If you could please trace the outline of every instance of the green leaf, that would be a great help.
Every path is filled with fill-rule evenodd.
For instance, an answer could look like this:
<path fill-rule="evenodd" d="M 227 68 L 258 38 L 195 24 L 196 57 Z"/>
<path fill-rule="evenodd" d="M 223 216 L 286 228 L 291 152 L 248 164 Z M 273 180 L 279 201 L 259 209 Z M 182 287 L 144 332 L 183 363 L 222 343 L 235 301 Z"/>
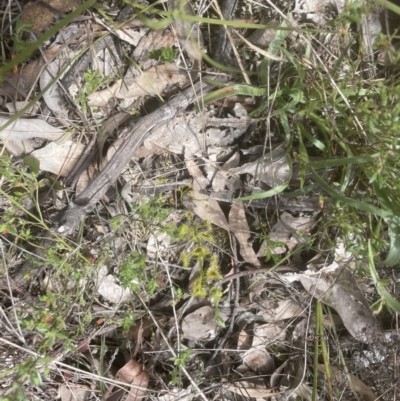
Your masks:
<path fill-rule="evenodd" d="M 52 185 L 50 186 L 56 191 L 64 190 L 64 187 L 59 181 L 52 177 L 49 177 L 49 179 Z"/>
<path fill-rule="evenodd" d="M 40 386 L 42 383 L 42 379 L 40 373 L 37 369 L 31 369 L 29 376 L 30 377 L 30 381 L 33 386 Z"/>
<path fill-rule="evenodd" d="M 400 261 L 400 227 L 397 227 L 399 226 L 393 224 L 389 224 L 390 234 L 390 249 L 388 254 L 386 258 L 382 263 L 388 266 L 393 266 L 399 263 Z"/>
<path fill-rule="evenodd" d="M 40 161 L 35 158 L 31 156 L 25 156 L 23 160 L 26 165 L 30 167 L 33 173 L 38 174 L 40 170 Z"/>
<path fill-rule="evenodd" d="M 380 294 L 381 298 L 387 306 L 395 312 L 400 313 L 400 303 L 386 290 L 385 285 L 385 281 L 380 279 L 377 273 L 375 266 L 372 248 L 370 239 L 368 242 L 368 258 L 370 269 L 370 273 L 379 294 Z M 379 305 L 376 306 L 379 307 Z"/>
<path fill-rule="evenodd" d="M 311 172 L 315 179 L 322 188 L 333 198 L 345 203 L 360 210 L 393 220 L 396 224 L 400 224 L 400 218 L 389 211 L 386 211 L 377 207 L 373 205 L 350 198 L 345 196 L 331 188 L 316 172 L 310 165 L 309 167 Z"/>
<path fill-rule="evenodd" d="M 381 289 L 378 288 L 378 291 L 384 300 L 387 306 L 391 309 L 397 313 L 400 313 L 400 304 L 384 287 L 379 288 Z"/>

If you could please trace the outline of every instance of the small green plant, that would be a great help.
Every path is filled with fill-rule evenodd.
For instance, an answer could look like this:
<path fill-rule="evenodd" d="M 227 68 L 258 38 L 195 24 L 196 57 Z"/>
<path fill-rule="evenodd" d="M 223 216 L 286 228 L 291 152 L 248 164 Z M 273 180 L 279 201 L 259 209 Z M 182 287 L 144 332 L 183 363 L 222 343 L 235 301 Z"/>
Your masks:
<path fill-rule="evenodd" d="M 13 46 L 12 47 L 12 54 L 15 55 L 28 48 L 31 44 L 23 38 L 23 34 L 30 31 L 30 25 L 26 23 L 23 23 L 19 18 L 16 22 L 14 29 L 14 33 L 12 37 Z"/>
<path fill-rule="evenodd" d="M 147 266 L 146 263 L 146 255 L 140 253 L 134 250 L 119 266 L 119 274 L 118 274 L 122 284 L 125 288 L 130 288 L 132 291 L 137 292 L 139 291 L 139 284 L 143 284 L 146 282 L 144 274 Z M 153 287 L 153 285 L 150 286 Z"/>
<path fill-rule="evenodd" d="M 170 359 L 173 363 L 174 368 L 173 369 L 171 373 L 171 376 L 170 385 L 180 386 L 182 385 L 181 376 L 181 368 L 185 368 L 190 359 L 191 350 L 189 349 L 185 349 L 179 351 L 177 356 L 175 357 L 170 358 Z"/>
<path fill-rule="evenodd" d="M 9 155 L 5 152 L 0 158 L 0 174 L 3 178 L 4 184 L 0 190 L 0 195 L 10 202 L 10 207 L 6 208 L 0 221 L 0 233 L 8 234 L 9 233 L 24 241 L 32 241 L 32 229 L 34 226 L 44 228 L 46 226 L 42 219 L 40 212 L 40 207 L 37 202 L 39 191 L 44 184 L 38 181 L 37 174 L 29 169 L 26 165 L 12 163 Z"/>
<path fill-rule="evenodd" d="M 180 257 L 183 266 L 187 268 L 197 263 L 200 267 L 199 277 L 193 282 L 192 295 L 210 299 L 216 307 L 222 296 L 221 290 L 213 284 L 221 278 L 217 256 L 212 251 L 215 235 L 214 230 L 209 222 L 195 223 L 191 214 L 186 212 L 186 221 L 181 222 L 178 226 L 174 223 L 166 223 L 171 211 L 166 198 L 161 196 L 156 196 L 143 200 L 138 204 L 132 204 L 132 213 L 136 227 L 136 232 L 140 233 L 141 237 L 147 239 L 150 234 L 165 232 L 170 236 L 172 241 L 192 244 L 189 252 L 181 252 Z M 154 274 L 150 274 L 147 264 L 147 256 L 137 251 L 133 251 L 119 266 L 117 274 L 121 283 L 125 287 L 137 292 L 144 288 L 149 295 L 154 295 L 156 290 L 160 288 L 157 278 L 157 265 L 154 266 Z M 112 225 L 118 230 L 124 230 L 120 216 L 116 216 L 112 221 Z M 181 289 L 174 289 L 178 299 L 183 296 Z"/>
<path fill-rule="evenodd" d="M 12 392 L 6 397 L 2 397 L 2 400 L 7 401 L 25 401 L 29 399 L 26 394 L 25 389 L 26 384 L 29 383 L 33 386 L 40 386 L 43 382 L 43 378 L 49 374 L 49 369 L 48 365 L 52 360 L 52 358 L 46 357 L 31 357 L 26 361 L 19 364 L 13 369 L 15 379 L 12 386 Z M 0 372 L 0 378 L 5 377 L 12 372 L 8 369 Z"/>
<path fill-rule="evenodd" d="M 123 316 L 123 321 L 121 326 L 125 332 L 128 332 L 130 328 L 136 325 L 135 321 L 136 319 L 136 314 L 132 311 L 126 311 Z"/>
<path fill-rule="evenodd" d="M 273 241 L 270 239 L 268 237 L 266 241 L 268 245 L 264 253 L 266 263 L 267 262 L 271 260 L 272 260 L 275 265 L 276 265 L 280 264 L 283 258 L 282 255 L 276 253 L 274 250 L 275 249 L 279 247 L 286 247 L 286 243 L 279 241 Z"/>
<path fill-rule="evenodd" d="M 163 63 L 168 63 L 175 60 L 178 54 L 177 50 L 170 47 L 161 47 L 161 48 L 154 50 L 150 51 L 148 55 L 149 59 L 153 59 L 159 61 Z"/>
<path fill-rule="evenodd" d="M 84 73 L 84 76 L 86 84 L 86 93 L 89 95 L 95 92 L 98 88 L 105 83 L 106 77 L 103 77 L 99 71 L 100 70 L 89 70 Z"/>
<path fill-rule="evenodd" d="M 75 99 L 77 103 L 81 106 L 83 112 L 86 113 L 88 109 L 87 104 L 88 96 L 89 96 L 96 91 L 102 86 L 108 83 L 108 78 L 103 76 L 102 75 L 99 70 L 89 70 L 84 73 L 85 82 L 85 86 L 79 90 L 78 94 Z"/>

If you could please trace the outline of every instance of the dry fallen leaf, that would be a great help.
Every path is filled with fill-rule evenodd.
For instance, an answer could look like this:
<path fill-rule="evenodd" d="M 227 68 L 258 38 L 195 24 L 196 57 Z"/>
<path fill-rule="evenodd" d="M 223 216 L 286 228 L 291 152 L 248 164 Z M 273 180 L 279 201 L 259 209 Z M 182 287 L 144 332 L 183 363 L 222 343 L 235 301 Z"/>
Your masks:
<path fill-rule="evenodd" d="M 263 319 L 267 322 L 275 322 L 296 317 L 303 316 L 304 314 L 302 306 L 294 300 L 289 298 L 285 300 L 278 301 L 272 300 L 269 304 L 265 303 L 262 308 L 263 312 Z"/>
<path fill-rule="evenodd" d="M 108 274 L 108 270 L 106 266 L 102 266 L 98 271 L 98 283 L 97 292 L 102 296 L 109 302 L 117 304 L 130 302 L 133 298 L 132 290 L 126 289 L 117 284 L 115 277 L 110 274 Z"/>
<path fill-rule="evenodd" d="M 336 310 L 350 334 L 358 340 L 368 343 L 375 341 L 383 335 L 377 321 L 363 295 L 359 289 L 355 280 L 351 272 L 344 268 L 331 272 L 324 272 L 317 274 L 304 274 L 299 276 L 300 281 L 306 290 L 317 299 Z"/>
<path fill-rule="evenodd" d="M 86 147 L 82 144 L 67 140 L 63 144 L 59 145 L 53 142 L 40 149 L 34 151 L 30 155 L 40 162 L 40 171 L 47 171 L 63 177 L 67 176 L 73 169 L 80 158 L 85 148 Z"/>
<path fill-rule="evenodd" d="M 5 140 L 5 146 L 7 150 L 11 154 L 16 157 L 23 157 L 27 155 L 33 151 L 34 149 L 32 145 L 29 141 L 25 140 L 24 141 L 14 140 L 16 141 L 11 140 L 7 140 L 6 142 Z"/>
<path fill-rule="evenodd" d="M 16 102 L 12 102 L 6 103 L 5 107 L 7 108 L 10 113 L 10 114 L 14 114 L 18 112 L 24 108 L 27 105 L 28 101 L 14 101 Z M 23 117 L 30 117 L 36 115 L 40 107 L 39 103 L 35 103 L 35 104 L 29 107 L 24 113 Z"/>
<path fill-rule="evenodd" d="M 62 92 L 58 85 L 58 82 L 51 84 L 54 79 L 71 59 L 73 59 L 74 54 L 67 47 L 60 52 L 55 59 L 55 60 L 48 64 L 40 76 L 40 87 L 42 91 L 50 85 L 52 85 L 44 92 L 43 98 L 46 104 L 56 117 L 61 121 L 64 126 L 68 126 L 71 124 L 68 120 L 68 111 L 64 104 L 64 101 L 62 96 Z"/>
<path fill-rule="evenodd" d="M 56 140 L 60 138 L 65 132 L 59 128 L 54 127 L 47 123 L 43 120 L 35 119 L 19 119 L 0 131 L 0 139 L 5 140 L 26 140 L 32 138 L 41 138 L 51 140 Z M 0 117 L 0 129 L 10 120 L 6 118 Z"/>
<path fill-rule="evenodd" d="M 144 96 L 166 95 L 177 88 L 183 88 L 190 83 L 187 73 L 176 65 L 175 62 L 153 66 L 134 78 L 128 87 L 125 80 L 118 80 L 116 84 L 104 90 L 96 92 L 90 95 L 88 99 L 88 105 L 101 107 L 107 105 L 110 100 L 114 97 L 121 99 L 131 98 L 132 100 Z"/>
<path fill-rule="evenodd" d="M 190 195 L 186 193 L 183 198 L 183 202 L 184 206 L 199 217 L 204 220 L 209 220 L 213 224 L 218 226 L 228 231 L 230 230 L 229 225 L 226 218 L 217 201 L 212 199 L 207 195 L 197 192 L 193 191 Z"/>
<path fill-rule="evenodd" d="M 28 98 L 29 93 L 32 89 L 38 78 L 42 72 L 46 63 L 43 57 L 32 61 L 28 64 L 19 68 L 17 72 L 10 71 L 2 77 L 4 82 L 0 87 L 0 95 L 6 95 L 11 98 L 21 98 L 25 100 Z M 50 62 L 57 55 L 61 48 L 60 46 L 56 46 L 44 52 L 47 61 Z"/>
<path fill-rule="evenodd" d="M 285 332 L 282 328 L 275 324 L 268 323 L 268 324 L 259 325 L 255 325 L 254 333 L 255 337 L 253 342 L 253 346 L 257 346 L 261 345 L 261 344 L 265 346 L 272 342 L 276 343 L 278 341 L 283 341 L 285 338 Z"/>
<path fill-rule="evenodd" d="M 286 159 L 286 150 L 281 146 L 279 146 L 270 152 L 253 162 L 247 163 L 240 167 L 235 168 L 228 170 L 232 173 L 239 174 L 251 174 L 255 179 L 263 182 L 273 188 L 286 182 L 290 179 L 291 174 L 290 167 Z"/>
<path fill-rule="evenodd" d="M 240 253 L 242 257 L 246 262 L 258 267 L 262 266 L 257 257 L 257 256 L 249 242 L 251 238 L 250 232 L 250 228 L 247 221 L 245 211 L 243 204 L 238 202 L 234 204 L 231 208 L 229 215 L 229 225 L 232 233 L 233 232 L 239 243 L 240 249 Z"/>
<path fill-rule="evenodd" d="M 63 401 L 85 401 L 87 397 L 91 390 L 88 388 L 84 387 L 80 385 L 68 384 L 64 384 L 60 386 L 59 394 L 59 398 Z"/>
<path fill-rule="evenodd" d="M 330 365 L 330 369 L 333 373 L 336 381 L 343 386 L 351 386 L 352 389 L 362 396 L 363 401 L 377 401 L 379 398 L 371 390 L 367 385 L 355 376 L 349 373 L 345 374 L 338 367 Z M 318 365 L 318 370 L 323 373 L 325 373 L 325 365 Z"/>
<path fill-rule="evenodd" d="M 215 338 L 217 326 L 215 320 L 215 316 L 213 308 L 210 306 L 204 306 L 185 316 L 182 322 L 183 337 L 189 340 L 196 341 L 203 339 Z"/>
<path fill-rule="evenodd" d="M 157 398 L 158 401 L 192 401 L 193 399 L 193 391 L 192 386 L 188 386 L 188 387 L 182 390 L 181 390 L 174 388 L 169 389 L 168 393 L 164 395 L 159 395 Z"/>
<path fill-rule="evenodd" d="M 85 190 L 92 180 L 98 175 L 99 171 L 99 170 L 98 166 L 93 163 L 93 164 L 89 165 L 89 166 L 79 177 L 75 187 L 75 194 L 78 195 Z"/>
<path fill-rule="evenodd" d="M 131 385 L 134 387 L 129 387 L 123 388 L 119 385 L 111 385 L 104 394 L 104 399 L 108 401 L 135 401 L 143 399 L 148 385 L 149 377 L 148 373 L 143 370 L 141 364 L 132 359 L 131 358 L 117 373 L 115 379 L 120 382 L 126 383 Z"/>

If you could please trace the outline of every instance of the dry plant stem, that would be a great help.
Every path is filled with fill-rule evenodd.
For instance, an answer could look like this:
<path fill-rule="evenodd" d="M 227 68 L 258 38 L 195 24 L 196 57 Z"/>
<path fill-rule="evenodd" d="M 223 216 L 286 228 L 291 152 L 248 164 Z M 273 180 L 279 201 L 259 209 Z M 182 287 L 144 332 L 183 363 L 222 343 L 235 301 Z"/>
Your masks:
<path fill-rule="evenodd" d="M 303 361 L 299 362 L 300 366 L 298 366 L 302 368 L 301 379 L 299 374 L 292 378 L 292 385 L 294 382 L 294 386 L 289 389 L 293 391 L 288 395 L 287 399 L 289 399 L 297 390 L 305 380 L 308 362 L 307 361 L 308 357 L 307 348 L 307 342 L 304 337 L 303 339 L 297 340 L 297 345 L 299 349 L 303 349 L 304 357 Z M 308 307 L 310 312 L 308 313 L 307 322 L 305 333 L 308 333 L 309 329 L 311 325 L 311 320 L 312 300 L 316 297 L 312 293 Z M 318 287 L 316 285 L 315 289 Z M 307 309 L 305 307 L 304 311 Z"/>
<path fill-rule="evenodd" d="M 226 332 L 223 337 L 219 342 L 212 356 L 208 362 L 209 367 L 211 363 L 214 360 L 220 349 L 223 349 L 226 343 L 231 336 L 234 326 L 237 314 L 238 314 L 239 303 L 240 285 L 240 281 L 237 275 L 235 282 L 235 296 L 234 303 L 232 307 L 232 311 L 230 319 L 230 324 Z M 231 233 L 231 237 L 232 251 L 234 257 L 233 261 L 235 274 L 234 275 L 238 274 L 238 266 L 237 259 L 238 261 L 237 248 L 237 241 L 235 235 Z"/>
<path fill-rule="evenodd" d="M 26 343 L 25 338 L 24 338 L 20 324 L 20 321 L 17 315 L 13 296 L 12 291 L 9 274 L 8 271 L 8 265 L 4 252 L 4 247 L 2 241 L 0 241 L 0 249 L 2 256 L 3 264 L 5 272 L 5 276 L 9 293 L 10 298 L 14 315 L 15 321 L 17 328 L 15 331 L 19 340 L 24 344 Z M 2 318 L 6 318 L 5 314 Z M 11 323 L 9 327 L 12 327 Z"/>
<path fill-rule="evenodd" d="M 39 260 L 40 260 L 46 263 L 47 259 L 41 256 L 27 250 L 26 250 L 19 246 L 13 243 L 5 237 L 4 236 L 0 234 L 0 240 L 3 241 L 7 242 L 8 244 L 16 249 L 17 249 L 25 254 L 32 256 L 33 256 Z"/>
<path fill-rule="evenodd" d="M 172 304 L 172 308 L 174 317 L 177 340 L 178 353 L 181 349 L 181 342 L 179 326 L 179 321 L 175 305 L 176 305 L 176 299 L 174 289 L 174 285 L 169 269 L 169 265 L 167 261 L 166 261 L 160 256 L 160 258 L 161 262 L 165 269 L 165 271 L 167 275 L 170 288 L 171 296 L 172 300 L 173 300 Z M 157 243 L 157 251 L 159 255 L 161 255 L 162 254 Z"/>
<path fill-rule="evenodd" d="M 181 111 L 185 110 L 188 106 L 198 99 L 198 93 L 206 93 L 212 89 L 212 85 L 203 82 L 199 82 L 192 87 L 188 88 L 175 97 L 170 100 L 161 107 L 152 113 L 140 119 L 129 131 L 122 144 L 100 173 L 89 185 L 75 200 L 69 204 L 68 208 L 59 215 L 57 219 L 58 227 L 58 232 L 64 235 L 72 233 L 84 216 L 95 208 L 97 202 L 101 200 L 109 188 L 116 180 L 131 159 L 136 149 L 140 146 L 151 131 L 159 125 L 165 123 L 174 117 Z"/>
<path fill-rule="evenodd" d="M 274 273 L 272 272 L 278 273 L 297 272 L 300 270 L 299 269 L 293 266 L 279 266 L 274 269 L 272 268 L 261 268 L 248 270 L 235 273 L 225 277 L 218 282 L 221 283 L 225 283 L 241 277 L 247 276 L 251 274 L 267 273 L 269 272 Z"/>
<path fill-rule="evenodd" d="M 146 304 L 140 296 L 139 294 L 135 293 L 136 296 L 152 320 L 159 331 L 163 339 L 167 345 L 170 351 L 174 358 L 177 358 L 178 355 L 175 351 L 174 347 L 172 347 L 167 336 L 166 336 L 164 332 L 155 318 L 153 314 L 147 306 Z M 204 401 L 208 401 L 208 400 L 204 393 L 198 386 L 184 366 L 181 366 L 180 368 L 190 382 L 193 387 L 198 393 Z"/>

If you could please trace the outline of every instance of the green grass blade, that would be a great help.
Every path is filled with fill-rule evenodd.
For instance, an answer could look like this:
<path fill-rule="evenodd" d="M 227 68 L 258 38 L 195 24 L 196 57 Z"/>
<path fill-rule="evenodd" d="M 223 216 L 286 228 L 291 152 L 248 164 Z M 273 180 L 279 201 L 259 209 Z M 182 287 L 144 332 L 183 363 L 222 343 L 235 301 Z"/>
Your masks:
<path fill-rule="evenodd" d="M 374 0 L 376 3 L 382 5 L 386 8 L 400 15 L 400 7 L 396 5 L 389 1 L 385 0 Z"/>
<path fill-rule="evenodd" d="M 373 155 L 355 156 L 342 158 L 321 160 L 309 162 L 309 166 L 316 169 L 319 168 L 325 168 L 336 167 L 351 164 L 359 164 L 373 162 L 380 156 L 377 154 Z"/>
<path fill-rule="evenodd" d="M 357 209 L 370 213 L 386 218 L 390 219 L 398 224 L 400 223 L 400 217 L 396 216 L 392 213 L 379 208 L 373 205 L 350 198 L 347 197 L 339 193 L 330 187 L 316 172 L 310 165 L 309 167 L 311 172 L 317 182 L 331 197 Z"/>
<path fill-rule="evenodd" d="M 288 34 L 288 32 L 284 30 L 278 30 L 273 40 L 270 44 L 268 48 L 268 52 L 272 54 L 276 55 L 281 46 L 285 39 Z M 269 58 L 265 57 L 261 63 L 260 67 L 259 72 L 260 81 L 265 85 L 269 84 L 268 83 L 269 68 L 271 64 L 271 60 Z M 282 28 L 288 28 L 286 21 L 285 20 L 281 25 Z"/>
<path fill-rule="evenodd" d="M 287 116 L 286 113 L 282 113 L 278 114 L 280 121 L 285 133 L 285 141 L 288 146 L 291 142 L 291 133 L 289 121 Z"/>
<path fill-rule="evenodd" d="M 389 308 L 398 313 L 400 313 L 400 304 L 386 289 L 383 283 L 383 280 L 380 279 L 377 273 L 375 266 L 374 258 L 370 239 L 368 242 L 368 258 L 370 269 L 370 273 L 378 292 L 385 303 Z"/>
<path fill-rule="evenodd" d="M 393 266 L 399 263 L 400 261 L 400 227 L 393 224 L 389 224 L 390 232 L 390 249 L 388 254 L 386 258 L 382 263 L 388 266 Z"/>
<path fill-rule="evenodd" d="M 287 182 L 285 183 L 280 185 L 268 191 L 251 195 L 246 197 L 243 197 L 235 199 L 235 201 L 248 201 L 252 200 L 269 198 L 282 192 L 287 188 L 288 184 Z"/>
<path fill-rule="evenodd" d="M 204 52 L 201 52 L 203 59 L 208 63 L 215 68 L 226 72 L 238 74 L 243 73 L 240 69 L 221 64 L 214 60 Z M 245 72 L 249 75 L 254 75 L 254 72 L 250 71 Z"/>
<path fill-rule="evenodd" d="M 310 134 L 307 129 L 302 128 L 301 131 L 302 135 L 304 135 L 307 140 L 311 143 L 317 148 L 323 152 L 325 152 L 327 148 L 324 143 L 319 140 Z"/>
<path fill-rule="evenodd" d="M 378 289 L 379 292 L 382 297 L 389 308 L 393 310 L 394 312 L 399 313 L 400 313 L 400 303 L 383 287 L 381 287 L 380 290 Z"/>

